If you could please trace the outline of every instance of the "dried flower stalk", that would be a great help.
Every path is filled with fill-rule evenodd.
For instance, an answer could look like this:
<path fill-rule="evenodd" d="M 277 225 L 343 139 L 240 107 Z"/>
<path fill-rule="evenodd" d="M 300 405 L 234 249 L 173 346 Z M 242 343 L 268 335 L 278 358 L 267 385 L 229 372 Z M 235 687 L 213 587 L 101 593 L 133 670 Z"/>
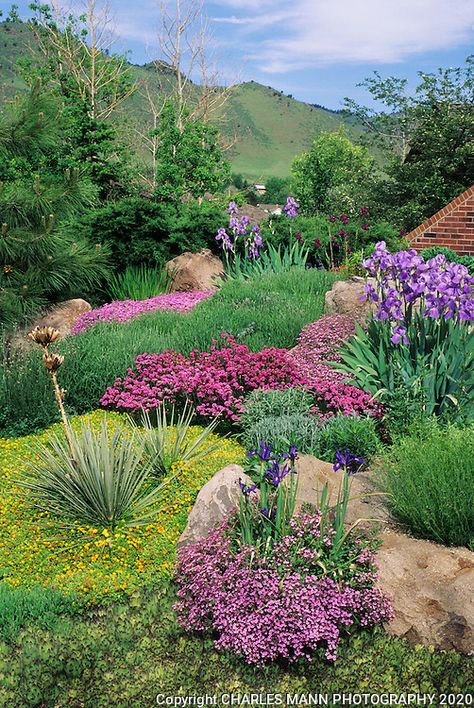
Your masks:
<path fill-rule="evenodd" d="M 70 450 L 72 459 L 77 463 L 77 457 L 72 437 L 70 424 L 64 406 L 65 391 L 59 385 L 57 377 L 57 372 L 64 361 L 64 357 L 55 352 L 50 352 L 48 346 L 60 338 L 60 331 L 51 327 L 37 327 L 28 334 L 28 335 L 34 342 L 43 348 L 43 361 L 52 381 L 54 393 L 60 412 L 65 431 L 65 433 Z"/>

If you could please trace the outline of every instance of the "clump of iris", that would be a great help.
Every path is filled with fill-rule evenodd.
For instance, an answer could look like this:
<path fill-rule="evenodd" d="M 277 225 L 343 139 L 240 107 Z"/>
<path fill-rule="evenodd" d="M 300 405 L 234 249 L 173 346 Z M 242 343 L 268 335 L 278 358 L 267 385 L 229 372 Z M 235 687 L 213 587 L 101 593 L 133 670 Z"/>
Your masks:
<path fill-rule="evenodd" d="M 376 304 L 375 320 L 388 321 L 392 327 L 391 342 L 395 345 L 410 343 L 408 329 L 415 313 L 420 312 L 423 317 L 429 320 L 453 320 L 455 324 L 474 321 L 474 278 L 470 276 L 467 267 L 457 263 L 448 263 L 444 255 L 439 255 L 426 261 L 414 250 L 400 251 L 391 255 L 384 241 L 377 243 L 373 255 L 362 264 L 367 273 L 375 279 L 375 284 L 367 283 L 365 290 L 367 300 Z"/>
<path fill-rule="evenodd" d="M 298 457 L 296 445 L 290 445 L 287 451 L 283 452 L 276 451 L 273 446 L 261 440 L 258 448 L 247 453 L 249 460 L 247 472 L 256 483 L 250 484 L 239 479 L 241 491 L 237 521 L 237 533 L 240 546 L 253 548 L 259 553 L 264 555 L 270 552 L 275 542 L 282 539 L 287 533 L 295 510 L 297 487 L 297 475 L 295 464 Z"/>

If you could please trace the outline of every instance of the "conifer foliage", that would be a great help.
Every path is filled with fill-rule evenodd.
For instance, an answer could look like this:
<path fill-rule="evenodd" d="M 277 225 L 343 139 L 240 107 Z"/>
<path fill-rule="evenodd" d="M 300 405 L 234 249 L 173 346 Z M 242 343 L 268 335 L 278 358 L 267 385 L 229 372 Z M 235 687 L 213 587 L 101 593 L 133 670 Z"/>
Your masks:
<path fill-rule="evenodd" d="M 104 249 L 81 238 L 76 239 L 62 231 L 61 226 L 69 218 L 94 204 L 96 199 L 95 188 L 86 180 L 78 169 L 62 171 L 55 161 L 62 128 L 62 106 L 50 95 L 42 91 L 38 83 L 26 97 L 8 104 L 0 114 L 0 326 L 11 326 L 29 318 L 41 307 L 61 299 L 82 295 L 97 287 L 107 272 L 107 254 Z"/>

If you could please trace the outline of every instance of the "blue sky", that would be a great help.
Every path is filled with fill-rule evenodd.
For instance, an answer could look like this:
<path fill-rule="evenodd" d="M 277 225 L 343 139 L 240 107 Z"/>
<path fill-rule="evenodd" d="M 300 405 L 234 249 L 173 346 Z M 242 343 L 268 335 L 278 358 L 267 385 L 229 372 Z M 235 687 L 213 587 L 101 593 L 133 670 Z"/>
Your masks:
<path fill-rule="evenodd" d="M 414 84 L 417 70 L 433 71 L 438 67 L 459 66 L 474 49 L 474 0 L 203 0 L 213 33 L 215 60 L 227 82 L 253 79 L 291 94 L 298 99 L 321 104 L 334 109 L 340 108 L 345 95 L 367 103 L 369 98 L 364 90 L 355 85 L 377 69 L 382 75 L 407 76 Z M 131 59 L 138 64 L 157 57 L 158 49 L 156 36 L 159 25 L 159 0 L 110 0 L 119 38 L 117 48 L 132 49 Z M 11 3 L 0 0 L 0 10 L 7 11 Z M 22 14 L 29 3 L 18 2 Z"/>

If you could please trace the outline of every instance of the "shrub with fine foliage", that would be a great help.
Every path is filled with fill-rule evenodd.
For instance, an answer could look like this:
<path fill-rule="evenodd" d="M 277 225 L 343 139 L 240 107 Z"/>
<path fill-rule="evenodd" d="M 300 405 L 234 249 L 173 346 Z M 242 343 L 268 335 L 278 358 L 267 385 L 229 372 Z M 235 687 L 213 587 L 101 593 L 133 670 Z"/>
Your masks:
<path fill-rule="evenodd" d="M 437 429 L 436 425 L 431 431 L 423 430 L 399 441 L 392 449 L 385 466 L 384 481 L 386 490 L 390 495 L 389 500 L 394 513 L 414 534 L 443 544 L 474 547 L 474 427 Z"/>
<path fill-rule="evenodd" d="M 326 420 L 323 424 L 319 438 L 319 457 L 329 462 L 333 462 L 337 450 L 349 450 L 351 454 L 369 461 L 380 447 L 374 419 L 369 417 L 337 415 Z"/>
<path fill-rule="evenodd" d="M 264 440 L 278 450 L 283 450 L 290 445 L 295 445 L 300 453 L 318 455 L 320 450 L 320 439 L 322 428 L 317 418 L 308 416 L 301 413 L 289 414 L 291 415 L 266 416 L 245 427 L 242 437 L 242 443 L 246 449 L 250 450 L 255 448 Z"/>
<path fill-rule="evenodd" d="M 240 423 L 243 428 L 247 428 L 258 422 L 265 417 L 277 417 L 283 415 L 309 415 L 314 404 L 314 400 L 312 394 L 308 391 L 304 389 L 286 388 L 288 389 L 258 389 L 247 396 L 245 400 L 245 411 L 240 420 Z"/>

